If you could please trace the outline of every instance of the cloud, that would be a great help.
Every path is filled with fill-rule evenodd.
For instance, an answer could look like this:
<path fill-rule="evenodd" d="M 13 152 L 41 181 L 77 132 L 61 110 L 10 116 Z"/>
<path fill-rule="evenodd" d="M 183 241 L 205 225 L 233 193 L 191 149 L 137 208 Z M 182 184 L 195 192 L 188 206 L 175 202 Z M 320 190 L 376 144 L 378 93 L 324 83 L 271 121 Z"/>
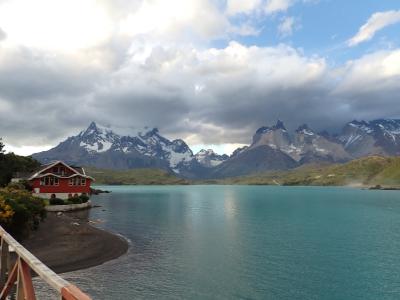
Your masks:
<path fill-rule="evenodd" d="M 124 33 L 134 36 L 143 35 L 152 35 L 158 38 L 165 36 L 176 38 L 180 38 L 193 34 L 201 38 L 213 38 L 218 37 L 224 34 L 230 25 L 229 22 L 220 10 L 208 0 L 193 0 L 189 1 L 183 0 L 172 0 L 168 1 L 160 0 L 146 0 L 141 2 L 137 10 L 127 16 L 125 20 L 121 22 L 121 28 Z"/>
<path fill-rule="evenodd" d="M 293 4 L 293 0 L 267 0 L 265 7 L 265 10 L 267 14 L 271 14 L 283 11 L 285 11 Z"/>
<path fill-rule="evenodd" d="M 278 32 L 281 37 L 285 37 L 290 36 L 292 35 L 294 30 L 295 30 L 295 21 L 294 17 L 284 17 L 278 27 Z"/>
<path fill-rule="evenodd" d="M 227 3 L 227 12 L 229 15 L 233 15 L 243 13 L 249 13 L 253 11 L 259 7 L 263 1 L 259 0 L 249 0 L 245 1 L 241 0 L 228 0 Z"/>
<path fill-rule="evenodd" d="M 41 0 L 33 1 L 16 0 L 0 3 L 0 14 L 1 26 L 7 33 L 13 42 L 29 47 L 44 48 L 54 50 L 72 51 L 94 46 L 106 41 L 113 30 L 113 25 L 107 13 L 103 7 L 96 4 L 96 0 L 71 0 L 67 1 L 55 0 Z M 87 19 L 90 14 L 90 21 Z"/>
<path fill-rule="evenodd" d="M 372 39 L 376 33 L 386 27 L 400 22 L 400 11 L 391 10 L 393 11 L 390 11 L 374 13 L 364 25 L 359 29 L 358 33 L 347 42 L 348 46 L 352 47 Z"/>
<path fill-rule="evenodd" d="M 366 55 L 356 60 L 350 61 L 339 71 L 344 75 L 342 80 L 335 90 L 335 93 L 351 95 L 357 95 L 363 98 L 366 94 L 369 97 L 374 94 L 377 99 L 387 99 L 393 97 L 392 101 L 397 101 L 397 97 L 392 96 L 400 91 L 398 83 L 400 79 L 400 49 L 389 51 L 378 51 L 374 53 Z M 388 94 L 384 95 L 384 90 Z"/>
<path fill-rule="evenodd" d="M 92 120 L 126 129 L 147 126 L 158 126 L 161 133 L 171 138 L 182 138 L 192 144 L 248 144 L 257 127 L 270 124 L 279 118 L 284 120 L 291 129 L 304 122 L 317 129 L 338 129 L 342 123 L 355 118 L 370 118 L 400 115 L 396 102 L 400 93 L 398 85 L 400 73 L 400 50 L 378 51 L 348 62 L 334 68 L 327 63 L 324 57 L 306 54 L 300 49 L 284 44 L 272 46 L 251 46 L 234 40 L 235 34 L 257 34 L 258 30 L 251 25 L 255 12 L 267 3 L 263 2 L 249 14 L 244 12 L 252 9 L 252 5 L 231 9 L 240 13 L 240 23 L 233 22 L 227 14 L 225 5 L 216 5 L 214 1 L 169 1 L 153 0 L 133 1 L 121 0 L 115 1 L 99 0 L 107 19 L 112 19 L 112 32 L 88 46 L 75 48 L 68 51 L 61 50 L 47 40 L 45 45 L 31 44 L 6 30 L 8 39 L 2 41 L 0 55 L 0 132 L 6 142 L 16 146 L 38 146 L 55 144 L 64 138 L 78 132 Z M 218 37 L 228 42 L 226 46 L 216 48 L 209 45 Z M 289 23 L 282 32 L 289 32 L 294 25 Z M 166 15 L 159 19 L 155 17 L 164 10 Z"/>
<path fill-rule="evenodd" d="M 6 40 L 7 35 L 4 30 L 3 31 L 0 27 L 0 41 L 4 40 L 5 38 Z"/>

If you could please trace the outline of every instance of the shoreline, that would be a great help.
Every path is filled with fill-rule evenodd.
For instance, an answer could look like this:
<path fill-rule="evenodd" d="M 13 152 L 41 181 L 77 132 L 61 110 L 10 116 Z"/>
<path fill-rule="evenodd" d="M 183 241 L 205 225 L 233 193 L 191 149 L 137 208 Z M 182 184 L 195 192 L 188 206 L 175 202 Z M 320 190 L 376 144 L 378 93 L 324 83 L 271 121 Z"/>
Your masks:
<path fill-rule="evenodd" d="M 107 231 L 90 225 L 88 217 L 90 211 L 88 210 L 74 212 L 64 213 L 58 217 L 56 213 L 47 212 L 47 217 L 40 225 L 38 230 L 32 232 L 30 237 L 20 243 L 57 274 L 62 273 L 80 270 L 100 265 L 108 261 L 118 258 L 127 252 L 129 247 L 128 241 L 119 235 Z"/>

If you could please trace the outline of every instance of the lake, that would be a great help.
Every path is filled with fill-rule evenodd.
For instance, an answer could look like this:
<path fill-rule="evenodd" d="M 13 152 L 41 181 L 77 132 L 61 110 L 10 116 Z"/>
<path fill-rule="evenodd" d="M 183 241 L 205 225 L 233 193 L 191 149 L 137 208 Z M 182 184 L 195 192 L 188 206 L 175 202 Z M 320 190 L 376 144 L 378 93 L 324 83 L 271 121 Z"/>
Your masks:
<path fill-rule="evenodd" d="M 236 186 L 106 186 L 99 188 L 113 191 L 91 198 L 94 203 L 102 206 L 91 211 L 91 220 L 103 220 L 99 227 L 121 234 L 131 241 L 129 253 L 118 259 L 90 269 L 64 274 L 65 278 L 73 282 L 96 299 L 400 299 L 400 191 L 370 191 L 347 188 Z"/>

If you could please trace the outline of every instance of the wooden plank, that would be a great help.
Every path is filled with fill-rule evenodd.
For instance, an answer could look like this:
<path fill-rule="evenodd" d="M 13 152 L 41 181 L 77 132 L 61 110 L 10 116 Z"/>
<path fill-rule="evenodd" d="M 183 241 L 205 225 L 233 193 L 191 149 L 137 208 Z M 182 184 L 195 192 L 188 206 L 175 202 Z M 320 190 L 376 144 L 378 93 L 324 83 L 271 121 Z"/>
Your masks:
<path fill-rule="evenodd" d="M 8 270 L 8 258 L 9 250 L 8 245 L 4 238 L 1 238 L 1 249 L 0 268 L 0 288 L 1 288 L 5 285 L 6 281 L 6 277 Z"/>
<path fill-rule="evenodd" d="M 24 299 L 27 300 L 36 300 L 35 294 L 33 286 L 31 274 L 31 270 L 28 264 L 24 261 L 20 259 L 19 258 L 20 262 L 19 263 L 20 277 L 22 281 L 24 295 Z"/>
<path fill-rule="evenodd" d="M 91 300 L 91 298 L 85 294 L 79 289 L 75 286 L 71 284 L 62 289 L 61 291 L 61 295 L 63 300 Z"/>
<path fill-rule="evenodd" d="M 17 281 L 16 296 L 16 300 L 24 300 L 23 282 L 22 281 L 21 277 L 21 273 L 19 265 L 19 258 L 17 261 L 18 266 L 17 277 Z"/>
<path fill-rule="evenodd" d="M 68 298 L 65 299 L 80 300 L 90 300 L 91 298 L 59 276 L 45 265 L 31 253 L 20 244 L 0 226 L 0 234 L 1 238 L 5 241 L 8 246 L 14 248 L 16 253 L 19 257 L 20 260 L 25 262 L 27 266 L 31 269 L 41 278 L 48 284 L 56 290 L 63 296 L 63 291 Z M 14 281 L 13 284 L 17 278 L 18 271 L 14 273 L 16 274 L 12 273 Z M 8 288 L 7 284 L 10 279 L 10 275 L 6 285 L 7 289 Z M 15 267 L 14 265 L 13 272 L 14 272 Z M 0 298 L 1 300 L 4 298 Z"/>
<path fill-rule="evenodd" d="M 15 251 L 30 267 L 36 274 L 47 282 L 51 286 L 59 292 L 60 292 L 63 287 L 69 285 L 67 281 L 63 279 L 45 265 L 38 259 L 21 245 L 10 235 L 0 226 L 0 234 L 4 240 L 5 239 L 9 246 L 14 247 Z"/>
<path fill-rule="evenodd" d="M 1 292 L 0 296 L 0 300 L 5 300 L 12 288 L 14 284 L 17 279 L 18 271 L 18 263 L 15 263 L 15 264 L 11 272 L 8 277 L 8 279 L 4 287 Z"/>

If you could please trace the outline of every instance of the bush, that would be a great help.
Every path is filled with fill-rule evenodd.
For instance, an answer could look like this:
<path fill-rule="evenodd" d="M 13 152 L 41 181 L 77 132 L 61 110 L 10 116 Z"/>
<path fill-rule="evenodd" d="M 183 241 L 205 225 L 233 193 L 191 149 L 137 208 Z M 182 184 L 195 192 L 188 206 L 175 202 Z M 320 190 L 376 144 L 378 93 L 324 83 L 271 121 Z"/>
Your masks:
<path fill-rule="evenodd" d="M 27 190 L 22 182 L 12 182 L 7 185 L 7 186 L 9 189 L 18 190 L 25 190 L 25 189 Z"/>
<path fill-rule="evenodd" d="M 89 198 L 90 197 L 84 194 L 82 194 L 82 195 L 78 197 L 81 199 L 81 203 L 85 203 L 88 202 Z"/>
<path fill-rule="evenodd" d="M 81 198 L 79 197 L 73 197 L 68 200 L 71 202 L 73 203 L 71 204 L 81 204 L 82 202 Z"/>
<path fill-rule="evenodd" d="M 12 235 L 17 238 L 20 238 L 29 234 L 31 230 L 37 229 L 40 222 L 46 217 L 45 204 L 44 199 L 33 197 L 29 191 L 16 189 L 13 187 L 0 189 L 0 225 Z"/>
<path fill-rule="evenodd" d="M 49 204 L 52 205 L 63 205 L 65 204 L 64 200 L 57 198 L 52 198 L 49 200 Z"/>

